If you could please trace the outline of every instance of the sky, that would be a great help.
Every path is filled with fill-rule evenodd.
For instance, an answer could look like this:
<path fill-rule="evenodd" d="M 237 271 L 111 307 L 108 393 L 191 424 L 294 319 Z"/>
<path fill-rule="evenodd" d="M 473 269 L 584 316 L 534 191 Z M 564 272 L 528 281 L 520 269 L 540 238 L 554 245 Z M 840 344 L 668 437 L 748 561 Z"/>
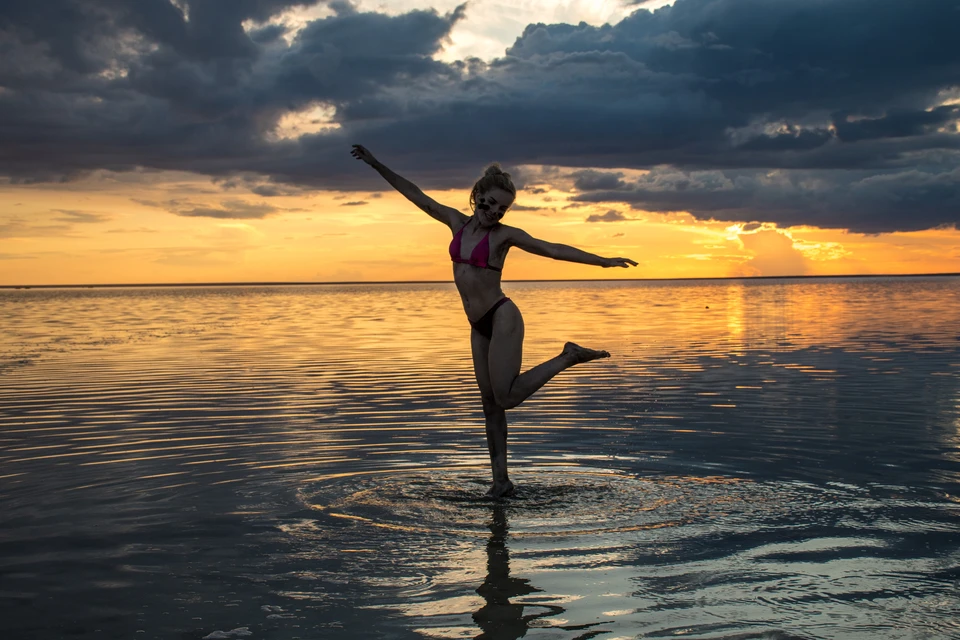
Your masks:
<path fill-rule="evenodd" d="M 469 214 L 468 193 L 489 163 L 497 162 L 513 176 L 518 198 L 504 221 L 543 239 L 638 262 L 637 269 L 603 269 L 510 251 L 503 279 L 662 278 L 960 272 L 960 47 L 955 46 L 960 0 L 467 0 L 397 0 L 300 2 L 285 0 L 7 0 L 0 4 L 0 285 L 143 283 L 451 280 L 450 230 L 415 207 L 349 151 L 355 142 L 438 201 Z"/>

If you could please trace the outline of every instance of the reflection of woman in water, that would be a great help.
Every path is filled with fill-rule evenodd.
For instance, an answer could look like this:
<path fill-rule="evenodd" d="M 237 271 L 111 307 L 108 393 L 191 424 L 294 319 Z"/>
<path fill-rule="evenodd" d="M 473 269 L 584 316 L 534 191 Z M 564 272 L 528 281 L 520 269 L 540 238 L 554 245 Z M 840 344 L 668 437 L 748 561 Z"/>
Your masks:
<path fill-rule="evenodd" d="M 565 609 L 556 605 L 538 604 L 529 608 L 541 608 L 545 611 L 523 615 L 525 605 L 521 603 L 511 603 L 509 599 L 542 591 L 530 585 L 528 580 L 510 576 L 509 553 L 506 541 L 508 530 L 505 508 L 500 504 L 493 507 L 493 517 L 490 525 L 491 535 L 487 544 L 487 575 L 483 584 L 476 590 L 484 599 L 486 604 L 473 615 L 474 620 L 483 632 L 474 640 L 515 640 L 524 636 L 529 629 L 530 623 L 536 619 L 563 614 Z"/>
<path fill-rule="evenodd" d="M 469 200 L 475 215 L 467 216 L 455 209 L 438 203 L 426 195 L 414 184 L 391 171 L 361 145 L 353 145 L 352 155 L 372 166 L 397 190 L 430 216 L 450 227 L 453 237 L 449 249 L 453 263 L 454 280 L 472 328 L 471 343 L 475 373 L 481 395 L 494 482 L 487 495 L 496 498 L 513 493 L 513 485 L 508 476 L 506 451 L 507 427 L 505 411 L 518 405 L 558 373 L 576 364 L 609 356 L 608 352 L 584 348 L 571 342 L 565 344 L 561 354 L 520 374 L 524 323 L 518 307 L 504 295 L 501 286 L 501 269 L 509 249 L 514 246 L 534 254 L 555 259 L 605 267 L 627 267 L 638 263 L 626 258 L 604 258 L 567 245 L 547 242 L 533 237 L 521 229 L 501 224 L 500 220 L 514 202 L 516 190 L 507 173 L 502 172 L 498 164 L 492 164 L 474 185 Z"/>

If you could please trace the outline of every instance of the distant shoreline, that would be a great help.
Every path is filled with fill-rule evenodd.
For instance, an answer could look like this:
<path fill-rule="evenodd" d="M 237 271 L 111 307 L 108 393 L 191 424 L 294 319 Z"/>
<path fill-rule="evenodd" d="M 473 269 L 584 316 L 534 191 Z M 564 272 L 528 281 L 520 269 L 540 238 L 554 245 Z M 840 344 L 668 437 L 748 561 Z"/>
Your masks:
<path fill-rule="evenodd" d="M 0 285 L 0 289 L 48 289 L 71 288 L 136 288 L 159 287 L 221 287 L 244 286 L 315 286 L 407 284 L 453 284 L 453 280 L 415 280 L 413 281 L 338 281 L 326 282 L 322 281 L 232 282 L 169 283 L 92 284 L 54 284 L 32 285 Z M 960 272 L 948 273 L 819 275 L 769 276 L 688 277 L 672 278 L 631 278 L 577 279 L 529 279 L 503 280 L 504 283 L 523 282 L 560 282 L 564 283 L 587 282 L 672 282 L 697 281 L 766 280 L 833 279 L 866 278 L 888 278 L 953 277 L 960 276 Z"/>

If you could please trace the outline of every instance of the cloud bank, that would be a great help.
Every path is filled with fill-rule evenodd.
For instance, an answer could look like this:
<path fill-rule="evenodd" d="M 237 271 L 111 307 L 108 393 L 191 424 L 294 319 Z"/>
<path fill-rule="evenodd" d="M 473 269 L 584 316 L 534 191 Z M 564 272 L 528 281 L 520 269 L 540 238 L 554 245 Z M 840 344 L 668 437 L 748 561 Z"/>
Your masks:
<path fill-rule="evenodd" d="M 467 2 L 446 14 L 424 9 L 394 16 L 358 10 L 346 0 L 326 3 L 330 13 L 295 32 L 281 20 L 285 10 L 318 3 L 289 0 L 45 0 L 8 0 L 0 6 L 0 174 L 13 182 L 66 181 L 97 169 L 122 171 L 143 167 L 194 171 L 228 181 L 237 176 L 261 175 L 263 197 L 304 189 L 367 190 L 383 188 L 382 178 L 349 156 L 350 143 L 361 142 L 392 168 L 426 189 L 467 189 L 490 160 L 512 167 L 520 185 L 545 183 L 558 173 L 534 173 L 528 165 L 566 167 L 575 202 L 620 203 L 651 211 L 686 210 L 700 218 L 842 228 L 868 233 L 956 226 L 960 218 L 960 48 L 954 45 L 960 0 L 681 0 L 652 12 L 641 7 L 616 25 L 530 24 L 501 57 L 488 64 L 473 57 L 450 64 L 434 60 L 454 25 L 468 17 Z M 639 179 L 627 179 L 621 169 L 650 170 Z M 243 212 L 243 218 L 267 215 L 263 209 Z M 191 215 L 224 215 L 214 211 L 196 211 Z"/>

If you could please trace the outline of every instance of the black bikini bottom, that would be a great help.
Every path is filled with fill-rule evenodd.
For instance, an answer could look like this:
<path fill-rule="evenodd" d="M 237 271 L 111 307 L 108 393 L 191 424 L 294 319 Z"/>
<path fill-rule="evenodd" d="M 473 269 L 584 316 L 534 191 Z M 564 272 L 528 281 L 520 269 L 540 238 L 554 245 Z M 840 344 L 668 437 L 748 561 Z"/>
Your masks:
<path fill-rule="evenodd" d="M 507 297 L 503 297 L 498 301 L 476 322 L 471 322 L 471 324 L 475 330 L 488 339 L 492 338 L 493 321 L 494 315 L 497 309 L 503 304 L 511 300 Z"/>

